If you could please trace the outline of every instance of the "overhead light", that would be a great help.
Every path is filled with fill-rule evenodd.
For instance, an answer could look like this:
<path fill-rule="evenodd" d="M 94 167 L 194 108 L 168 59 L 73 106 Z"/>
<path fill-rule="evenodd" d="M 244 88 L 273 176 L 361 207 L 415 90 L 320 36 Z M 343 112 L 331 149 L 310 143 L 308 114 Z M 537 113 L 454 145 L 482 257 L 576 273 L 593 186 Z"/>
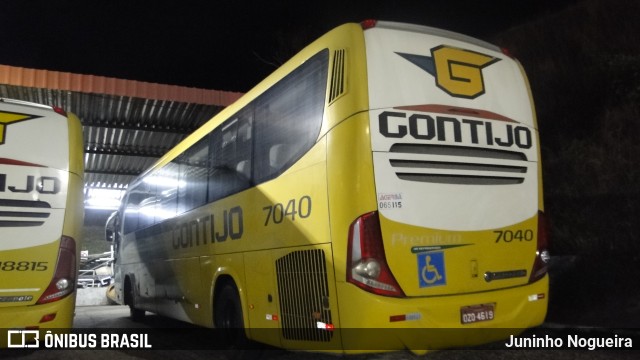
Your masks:
<path fill-rule="evenodd" d="M 125 189 L 96 188 L 87 188 L 85 191 L 85 209 L 104 210 L 117 210 L 120 205 Z"/>

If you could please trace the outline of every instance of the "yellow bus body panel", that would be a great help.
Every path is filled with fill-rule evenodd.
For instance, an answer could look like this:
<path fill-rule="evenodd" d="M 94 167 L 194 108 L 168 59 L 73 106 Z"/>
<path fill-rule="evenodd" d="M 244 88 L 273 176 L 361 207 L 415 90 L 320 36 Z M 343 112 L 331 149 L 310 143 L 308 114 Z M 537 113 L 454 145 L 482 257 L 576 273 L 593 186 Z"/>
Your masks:
<path fill-rule="evenodd" d="M 398 298 L 383 297 L 364 292 L 352 284 L 338 283 L 339 300 L 343 324 L 349 324 L 343 332 L 345 351 L 360 352 L 364 350 L 379 351 L 399 349 L 409 349 L 416 352 L 457 347 L 473 346 L 507 338 L 511 335 L 516 335 L 528 328 L 541 324 L 544 320 L 548 303 L 548 297 L 532 301 L 533 296 L 547 291 L 548 283 L 548 275 L 532 285 L 503 289 L 489 292 L 439 297 Z M 467 325 L 460 325 L 460 308 L 471 304 L 496 303 L 496 315 L 490 326 L 483 322 Z M 412 319 L 405 321 L 390 321 L 391 317 L 405 315 Z"/>

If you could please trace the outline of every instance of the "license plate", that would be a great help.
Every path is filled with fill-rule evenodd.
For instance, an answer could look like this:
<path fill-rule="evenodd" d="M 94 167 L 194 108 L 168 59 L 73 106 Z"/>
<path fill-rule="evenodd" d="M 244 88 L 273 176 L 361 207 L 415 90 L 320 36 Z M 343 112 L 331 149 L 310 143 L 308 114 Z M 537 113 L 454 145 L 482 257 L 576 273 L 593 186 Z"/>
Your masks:
<path fill-rule="evenodd" d="M 495 313 L 495 303 L 490 303 L 486 304 L 483 304 L 468 306 L 461 307 L 460 311 L 461 317 L 461 322 L 463 325 L 468 324 L 486 321 L 490 321 L 494 319 Z"/>

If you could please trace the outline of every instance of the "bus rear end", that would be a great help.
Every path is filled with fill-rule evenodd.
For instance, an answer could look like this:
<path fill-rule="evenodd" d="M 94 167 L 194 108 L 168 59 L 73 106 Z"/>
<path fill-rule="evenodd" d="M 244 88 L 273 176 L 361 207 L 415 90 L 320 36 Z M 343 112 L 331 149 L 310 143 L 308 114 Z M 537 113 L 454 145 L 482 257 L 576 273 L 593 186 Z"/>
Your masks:
<path fill-rule="evenodd" d="M 526 77 L 519 63 L 494 46 L 465 36 L 427 27 L 379 22 L 364 31 L 367 63 L 369 103 L 369 123 L 377 209 L 354 220 L 349 231 L 347 266 L 347 284 L 340 291 L 341 326 L 382 329 L 415 329 L 398 336 L 385 336 L 375 344 L 422 349 L 476 344 L 506 337 L 543 322 L 546 313 L 548 293 L 546 266 L 548 258 L 543 208 L 537 123 Z M 356 333 L 344 342 L 367 342 Z"/>
<path fill-rule="evenodd" d="M 0 278 L 0 327 L 8 329 L 70 328 L 72 324 L 75 300 L 78 254 L 80 249 L 79 238 L 83 215 L 82 206 L 82 132 L 79 120 L 73 115 L 45 106 L 12 100 L 0 99 Z"/>

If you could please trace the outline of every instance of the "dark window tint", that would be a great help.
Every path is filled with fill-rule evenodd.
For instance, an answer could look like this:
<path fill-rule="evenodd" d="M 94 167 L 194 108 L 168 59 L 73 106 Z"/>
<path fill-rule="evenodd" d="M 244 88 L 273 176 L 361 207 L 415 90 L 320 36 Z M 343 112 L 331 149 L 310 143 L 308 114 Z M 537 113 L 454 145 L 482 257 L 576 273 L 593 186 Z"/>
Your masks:
<path fill-rule="evenodd" d="M 317 54 L 236 114 L 189 148 L 167 165 L 133 185 L 127 196 L 124 214 L 124 233 L 129 233 L 152 225 L 210 202 L 220 199 L 276 177 L 287 169 L 315 144 L 322 123 L 328 63 L 328 49 Z"/>
<path fill-rule="evenodd" d="M 155 192 L 156 188 L 152 181 L 146 180 L 141 181 L 134 185 L 130 191 L 126 199 L 126 204 L 124 218 L 124 232 L 127 233 L 152 225 L 154 222 L 154 217 L 153 208 L 157 199 Z"/>
<path fill-rule="evenodd" d="M 214 201 L 248 188 L 251 184 L 251 173 L 252 163 L 251 159 L 252 149 L 252 131 L 251 127 L 252 121 L 251 108 L 247 107 L 242 111 L 212 132 L 211 170 L 209 180 L 209 201 Z"/>
<path fill-rule="evenodd" d="M 150 178 L 154 179 L 156 190 L 156 199 L 157 199 L 154 211 L 154 222 L 156 223 L 175 216 L 177 211 L 177 205 L 178 191 L 180 182 L 179 177 L 179 166 L 174 163 L 169 163 Z"/>
<path fill-rule="evenodd" d="M 276 177 L 290 166 L 312 147 L 317 139 L 322 121 L 325 97 L 328 56 L 328 49 L 314 56 L 260 97 L 255 103 L 255 145 L 254 174 L 256 183 L 260 183 Z"/>
<path fill-rule="evenodd" d="M 177 213 L 182 213 L 203 205 L 207 202 L 207 178 L 210 167 L 209 154 L 210 137 L 206 136 L 189 148 L 174 160 L 179 166 L 178 208 Z"/>

